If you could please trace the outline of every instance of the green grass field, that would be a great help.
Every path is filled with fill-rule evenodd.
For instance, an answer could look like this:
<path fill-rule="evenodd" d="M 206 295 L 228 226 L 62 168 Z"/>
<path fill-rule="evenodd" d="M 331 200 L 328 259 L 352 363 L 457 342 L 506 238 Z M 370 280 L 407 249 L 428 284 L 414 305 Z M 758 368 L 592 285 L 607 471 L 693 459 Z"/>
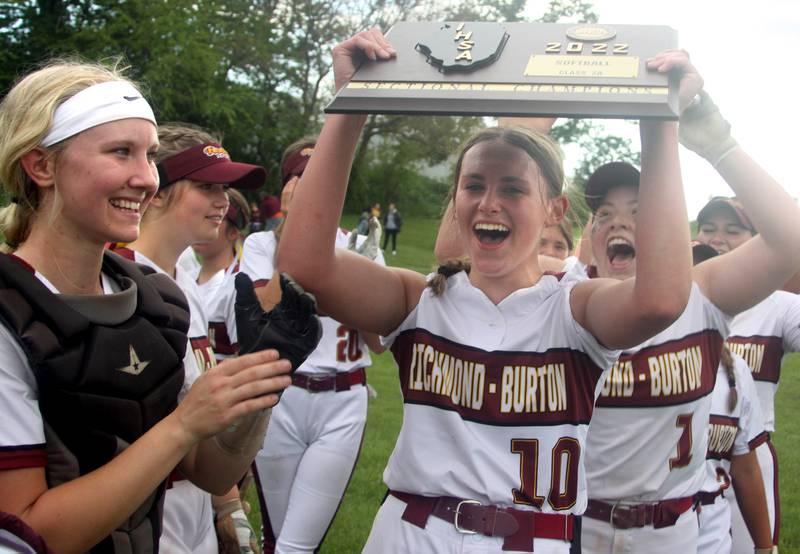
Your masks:
<path fill-rule="evenodd" d="M 800 406 L 800 354 L 790 355 L 782 368 L 781 379 L 776 401 L 776 431 L 773 438 L 779 460 L 779 478 L 781 505 L 781 526 L 779 550 L 783 553 L 800 553 L 800 425 L 794 420 L 795 412 Z"/>
<path fill-rule="evenodd" d="M 387 265 L 408 268 L 426 274 L 435 269 L 434 247 L 438 226 L 438 220 L 430 219 L 409 218 L 404 215 L 404 224 L 397 238 L 397 255 L 392 255 L 391 251 L 385 253 Z M 351 229 L 355 227 L 358 217 L 351 215 L 345 215 L 342 220 L 341 226 L 345 229 Z"/>
<path fill-rule="evenodd" d="M 390 352 L 373 357 L 374 362 L 368 373 L 368 380 L 378 393 L 377 398 L 370 399 L 365 440 L 357 467 L 340 509 L 320 551 L 327 554 L 346 554 L 359 552 L 367 538 L 374 516 L 387 490 L 382 482 L 382 473 L 400 428 L 402 416 L 402 402 L 396 370 Z M 800 438 L 800 426 L 793 420 L 793 411 L 797 408 L 800 397 L 800 355 L 792 355 L 784 365 L 776 406 L 777 430 L 773 439 L 780 458 L 780 475 L 782 522 L 780 552 L 785 553 L 800 553 Z M 427 273 L 434 265 L 432 253 L 436 229 L 436 221 L 406 218 L 406 222 L 398 238 L 398 252 L 397 256 L 387 255 L 387 264 L 412 268 Z M 356 218 L 344 218 L 344 228 L 351 228 Z M 258 519 L 255 507 L 250 519 L 255 523 Z M 257 508 L 255 497 L 251 494 L 251 504 Z"/>

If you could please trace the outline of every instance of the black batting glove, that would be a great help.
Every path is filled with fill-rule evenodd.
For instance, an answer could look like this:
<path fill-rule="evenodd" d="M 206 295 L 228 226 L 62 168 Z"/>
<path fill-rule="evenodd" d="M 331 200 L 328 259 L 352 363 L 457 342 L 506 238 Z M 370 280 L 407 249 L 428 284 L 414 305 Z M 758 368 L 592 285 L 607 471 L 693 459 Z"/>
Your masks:
<path fill-rule="evenodd" d="M 313 295 L 306 292 L 285 273 L 280 273 L 281 301 L 269 312 L 264 312 L 254 291 L 252 282 L 248 275 L 240 272 L 236 275 L 235 282 L 236 293 L 235 312 L 239 349 L 239 354 L 245 354 L 270 348 L 278 350 L 280 358 L 287 359 L 291 362 L 293 372 L 299 367 L 316 347 L 320 340 L 322 332 L 321 324 L 316 312 L 316 302 Z"/>

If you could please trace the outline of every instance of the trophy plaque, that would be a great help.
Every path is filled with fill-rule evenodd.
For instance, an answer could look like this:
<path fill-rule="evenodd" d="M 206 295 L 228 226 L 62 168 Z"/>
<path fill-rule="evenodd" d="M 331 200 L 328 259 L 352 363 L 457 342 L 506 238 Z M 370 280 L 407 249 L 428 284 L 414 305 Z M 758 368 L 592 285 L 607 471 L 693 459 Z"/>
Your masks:
<path fill-rule="evenodd" d="M 385 35 L 397 52 L 396 58 L 384 61 L 366 61 L 324 110 L 328 113 L 361 113 L 501 116 L 551 116 L 583 118 L 609 118 L 678 120 L 678 96 L 669 90 L 667 75 L 646 70 L 645 61 L 665 49 L 677 48 L 677 31 L 666 26 L 583 24 L 460 22 L 399 22 Z"/>

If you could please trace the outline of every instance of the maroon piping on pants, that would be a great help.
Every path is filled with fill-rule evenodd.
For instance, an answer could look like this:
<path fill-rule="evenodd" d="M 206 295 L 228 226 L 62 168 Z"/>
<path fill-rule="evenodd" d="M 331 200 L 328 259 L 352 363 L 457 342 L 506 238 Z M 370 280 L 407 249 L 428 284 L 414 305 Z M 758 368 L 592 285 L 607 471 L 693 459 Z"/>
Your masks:
<path fill-rule="evenodd" d="M 776 450 L 770 438 L 766 443 L 772 456 L 773 470 L 774 475 L 773 484 L 774 506 L 775 520 L 773 532 L 773 544 L 778 546 L 780 527 L 780 507 L 779 486 L 778 463 L 778 459 Z"/>
<path fill-rule="evenodd" d="M 262 527 L 262 554 L 274 554 L 276 545 L 276 540 L 269 517 L 266 503 L 261 486 L 261 480 L 254 460 L 251 464 L 251 469 L 254 476 L 254 482 L 260 507 L 260 511 Z"/>

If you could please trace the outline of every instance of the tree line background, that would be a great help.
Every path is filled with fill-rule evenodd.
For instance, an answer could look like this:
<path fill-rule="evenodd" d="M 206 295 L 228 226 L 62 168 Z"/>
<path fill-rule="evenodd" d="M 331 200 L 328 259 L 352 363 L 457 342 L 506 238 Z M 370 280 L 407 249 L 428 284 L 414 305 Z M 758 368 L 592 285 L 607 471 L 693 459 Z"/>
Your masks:
<path fill-rule="evenodd" d="M 283 148 L 300 137 L 315 134 L 321 126 L 324 107 L 332 96 L 331 47 L 356 32 L 375 25 L 385 31 L 397 20 L 596 22 L 599 16 L 587 0 L 551 0 L 544 14 L 534 19 L 524 17 L 525 0 L 466 0 L 455 5 L 435 0 L 19 0 L 0 4 L 0 95 L 4 95 L 17 78 L 51 57 L 78 57 L 94 60 L 122 60 L 150 100 L 160 122 L 189 122 L 218 133 L 234 159 L 266 166 L 269 176 L 264 193 L 279 194 L 280 187 L 279 164 Z M 346 210 L 354 213 L 374 202 L 397 202 L 405 214 L 437 215 L 451 184 L 452 155 L 468 135 L 487 124 L 485 118 L 392 116 L 370 115 L 356 153 Z M 569 192 L 579 220 L 585 212 L 579 190 L 594 167 L 617 158 L 638 164 L 639 155 L 626 139 L 608 135 L 589 120 L 560 120 L 551 133 L 563 144 L 578 144 L 582 157 L 571 180 L 577 185 Z M 430 167 L 446 168 L 437 172 Z"/>

